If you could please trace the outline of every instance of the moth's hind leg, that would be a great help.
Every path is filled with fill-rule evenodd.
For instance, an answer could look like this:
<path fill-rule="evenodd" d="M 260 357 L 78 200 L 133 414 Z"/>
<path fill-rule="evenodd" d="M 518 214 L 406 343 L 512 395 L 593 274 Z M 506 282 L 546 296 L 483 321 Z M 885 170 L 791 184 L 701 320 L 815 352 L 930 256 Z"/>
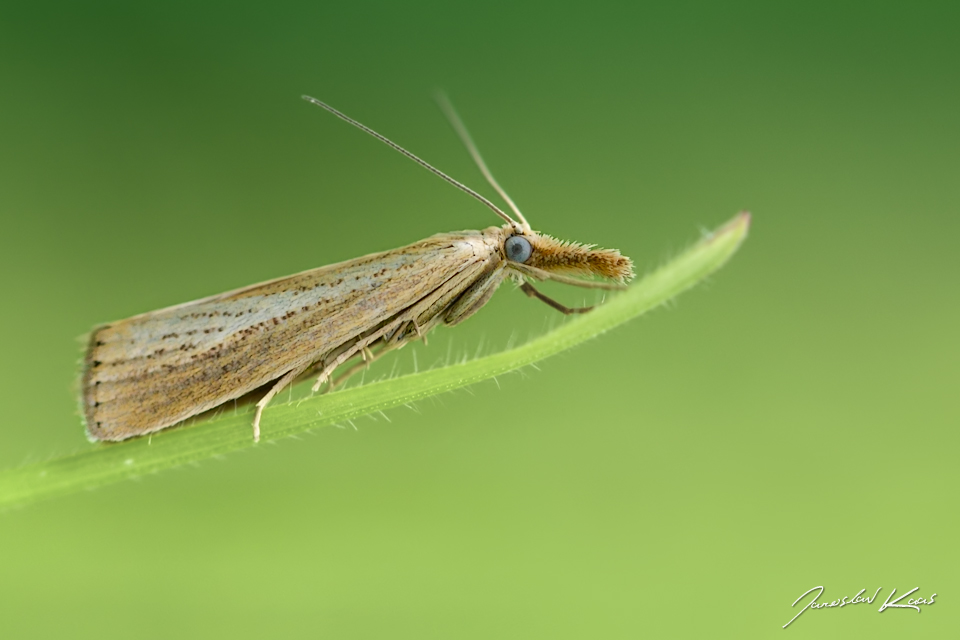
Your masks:
<path fill-rule="evenodd" d="M 366 347 L 366 345 L 359 346 L 354 345 L 328 362 L 324 361 L 320 363 L 322 368 L 318 377 L 311 389 L 315 394 L 320 389 L 324 382 L 328 381 L 335 370 L 341 365 L 355 356 L 361 353 Z"/>
<path fill-rule="evenodd" d="M 553 308 L 566 315 L 582 313 L 586 313 L 594 308 L 594 306 L 570 308 L 547 296 L 536 289 L 529 283 L 525 282 L 519 287 L 527 296 L 536 298 L 544 302 Z"/>
<path fill-rule="evenodd" d="M 309 367 L 305 367 L 292 370 L 280 378 L 256 405 L 256 410 L 252 425 L 254 441 L 258 442 L 260 438 L 260 430 L 259 426 L 263 409 L 264 409 L 274 396 L 291 383 Z"/>
<path fill-rule="evenodd" d="M 354 345 L 329 362 L 324 361 L 319 364 L 321 371 L 312 388 L 313 393 L 318 391 L 325 382 L 329 383 L 326 392 L 331 391 L 342 384 L 350 377 L 387 353 L 403 346 L 408 342 L 419 339 L 424 339 L 425 334 L 432 328 L 433 324 L 429 323 L 424 326 L 419 326 L 414 320 L 398 323 L 393 331 L 384 331 L 380 337 L 375 340 L 358 345 Z M 354 364 L 335 380 L 331 376 L 337 368 L 357 355 L 363 355 L 363 361 Z M 378 346 L 375 353 L 369 347 L 372 343 Z"/>
<path fill-rule="evenodd" d="M 358 372 L 365 369 L 392 349 L 390 345 L 384 343 L 379 346 L 375 352 L 365 346 L 360 352 L 362 360 L 353 364 L 335 379 L 331 376 L 328 380 L 328 385 L 323 393 L 329 393 L 345 383 L 348 379 Z"/>
<path fill-rule="evenodd" d="M 384 341 L 374 354 L 367 344 L 353 347 L 338 356 L 328 363 L 321 362 L 322 369 L 311 390 L 315 392 L 319 391 L 324 382 L 328 382 L 327 393 L 342 384 L 348 378 L 395 347 L 391 344 Z M 337 368 L 357 355 L 361 355 L 363 360 L 351 366 L 340 376 L 336 380 L 332 380 L 332 374 Z"/>
<path fill-rule="evenodd" d="M 328 393 L 345 382 L 350 377 L 357 372 L 369 366 L 369 364 L 378 359 L 385 353 L 386 349 L 381 347 L 375 352 L 368 347 L 362 347 L 359 351 L 355 350 L 352 352 L 351 359 L 359 355 L 362 359 L 358 362 L 354 363 L 339 376 L 334 380 L 332 375 L 328 375 L 324 380 L 329 385 L 321 393 Z M 323 371 L 325 367 L 323 360 L 313 365 L 306 371 L 299 376 L 297 382 L 316 375 L 318 371 Z M 314 385 L 314 391 L 318 391 L 323 382 L 321 381 Z M 331 374 L 335 372 L 334 371 L 327 372 Z"/>

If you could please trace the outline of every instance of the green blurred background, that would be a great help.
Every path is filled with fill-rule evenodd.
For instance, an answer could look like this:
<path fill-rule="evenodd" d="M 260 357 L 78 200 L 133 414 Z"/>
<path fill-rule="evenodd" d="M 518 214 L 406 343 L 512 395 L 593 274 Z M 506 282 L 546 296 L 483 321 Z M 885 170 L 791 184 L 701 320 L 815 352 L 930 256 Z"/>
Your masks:
<path fill-rule="evenodd" d="M 754 213 L 752 236 L 728 267 L 679 302 L 527 372 L 390 413 L 390 418 L 338 429 L 0 515 L 0 627 L 3 637 L 190 637 L 499 638 L 666 637 L 943 638 L 958 631 L 958 372 L 960 185 L 960 11 L 955 3 L 673 3 L 647 7 L 625 3 L 126 3 L 5 3 L 0 10 L 0 170 L 3 422 L 0 466 L 8 467 L 86 448 L 72 392 L 81 336 L 91 325 L 410 242 L 434 233 L 497 223 L 485 208 L 299 97 L 305 92 L 326 100 L 480 190 L 489 192 L 429 96 L 437 86 L 448 90 L 495 172 L 537 228 L 560 237 L 620 248 L 646 272 L 744 207 Z M 505 287 L 478 316 L 384 362 L 379 374 L 442 363 L 448 355 L 490 353 L 563 321 L 552 310 Z M 877 613 L 878 604 L 808 612 L 784 632 L 795 598 L 817 584 L 827 587 L 821 602 L 878 588 L 938 595 L 933 607 Z M 548 288 L 570 305 L 592 299 L 580 289 Z"/>

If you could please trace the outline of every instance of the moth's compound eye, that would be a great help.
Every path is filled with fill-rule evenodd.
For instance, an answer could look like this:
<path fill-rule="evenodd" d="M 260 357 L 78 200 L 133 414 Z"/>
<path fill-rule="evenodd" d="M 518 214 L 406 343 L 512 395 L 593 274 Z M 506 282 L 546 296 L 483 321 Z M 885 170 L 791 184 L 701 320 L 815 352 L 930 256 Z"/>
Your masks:
<path fill-rule="evenodd" d="M 504 243 L 504 247 L 507 258 L 512 261 L 524 263 L 532 256 L 532 247 L 529 241 L 525 238 L 519 235 L 515 235 L 508 238 Z"/>

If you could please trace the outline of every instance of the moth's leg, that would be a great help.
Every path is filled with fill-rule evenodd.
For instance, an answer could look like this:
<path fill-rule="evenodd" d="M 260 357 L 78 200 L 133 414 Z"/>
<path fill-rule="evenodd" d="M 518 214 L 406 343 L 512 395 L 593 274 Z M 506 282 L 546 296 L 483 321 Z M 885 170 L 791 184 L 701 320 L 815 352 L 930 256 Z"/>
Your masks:
<path fill-rule="evenodd" d="M 374 354 L 369 348 L 365 347 L 360 352 L 364 359 L 352 365 L 335 379 L 331 377 L 328 380 L 328 385 L 323 393 L 329 393 L 345 383 L 351 377 L 358 372 L 369 367 L 374 362 L 391 350 L 386 344 L 383 344 Z"/>
<path fill-rule="evenodd" d="M 506 274 L 502 267 L 496 267 L 483 274 L 448 307 L 443 314 L 443 322 L 448 326 L 453 326 L 463 321 L 475 313 L 487 303 L 504 279 Z"/>
<path fill-rule="evenodd" d="M 368 346 L 372 342 L 363 342 L 355 340 L 329 352 L 315 362 L 300 373 L 297 382 L 316 376 L 318 372 L 326 370 L 327 374 L 331 373 L 334 368 L 358 355 L 362 355 L 366 359 L 366 352 L 369 351 Z M 320 383 L 313 386 L 314 393 L 318 390 Z M 329 367 L 330 363 L 339 363 Z M 341 358 L 344 354 L 348 354 L 345 358 Z"/>
<path fill-rule="evenodd" d="M 311 389 L 315 394 L 325 382 L 330 379 L 333 372 L 342 364 L 358 354 L 367 347 L 367 343 L 353 345 L 328 363 L 325 362 L 320 374 Z"/>
<path fill-rule="evenodd" d="M 305 370 L 305 377 L 312 376 L 318 369 L 320 373 L 311 389 L 315 394 L 325 382 L 330 383 L 330 387 L 338 386 L 343 381 L 339 379 L 335 384 L 331 379 L 332 373 L 341 365 L 358 355 L 363 356 L 364 362 L 354 364 L 347 373 L 351 375 L 367 364 L 367 360 L 373 361 L 394 347 L 400 332 L 404 330 L 405 323 L 401 321 L 394 325 L 394 332 L 388 329 L 378 330 L 372 335 L 368 335 L 329 353 L 323 358 Z M 379 343 L 381 345 L 375 356 L 371 351 L 370 345 Z"/>
<path fill-rule="evenodd" d="M 419 324 L 414 318 L 401 321 L 394 330 L 384 335 L 383 339 L 385 344 L 385 348 L 389 350 L 397 349 L 415 340 L 423 339 L 425 342 L 425 335 L 434 327 L 435 323 L 431 318 L 425 325 Z"/>
<path fill-rule="evenodd" d="M 356 343 L 328 363 L 325 360 L 323 368 L 312 388 L 312 392 L 317 392 L 324 382 L 330 381 L 330 388 L 338 386 L 358 370 L 388 352 L 401 347 L 415 339 L 422 339 L 429 330 L 433 328 L 435 321 L 430 321 L 421 328 L 414 319 L 399 321 L 394 332 L 387 329 L 378 332 L 375 337 L 366 338 L 363 343 Z M 330 380 L 333 373 L 338 367 L 358 354 L 364 354 L 366 361 L 355 364 L 334 382 Z M 373 355 L 368 346 L 382 340 L 380 348 Z M 411 327 L 413 332 L 407 333 Z"/>
<path fill-rule="evenodd" d="M 263 410 L 274 396 L 282 390 L 304 372 L 309 367 L 305 367 L 292 370 L 280 378 L 256 405 L 256 410 L 253 422 L 253 433 L 254 441 L 258 442 L 260 438 L 260 430 L 259 426 Z"/>
<path fill-rule="evenodd" d="M 428 320 L 427 325 L 422 326 L 417 322 L 417 318 L 414 317 L 401 323 L 396 330 L 385 335 L 384 339 L 390 349 L 397 348 L 415 339 L 422 340 L 425 346 L 427 343 L 426 334 L 433 326 L 433 322 Z M 416 338 L 412 337 L 415 333 Z"/>
<path fill-rule="evenodd" d="M 427 341 L 426 334 L 421 332 L 421 328 L 417 323 L 415 319 L 411 321 L 414 329 L 419 339 L 421 339 L 424 345 L 427 346 Z"/>
<path fill-rule="evenodd" d="M 544 302 L 555 309 L 566 315 L 572 314 L 585 313 L 593 309 L 593 306 L 571 308 L 567 307 L 536 290 L 531 284 L 525 282 L 521 284 L 520 288 L 527 296 L 537 298 Z"/>

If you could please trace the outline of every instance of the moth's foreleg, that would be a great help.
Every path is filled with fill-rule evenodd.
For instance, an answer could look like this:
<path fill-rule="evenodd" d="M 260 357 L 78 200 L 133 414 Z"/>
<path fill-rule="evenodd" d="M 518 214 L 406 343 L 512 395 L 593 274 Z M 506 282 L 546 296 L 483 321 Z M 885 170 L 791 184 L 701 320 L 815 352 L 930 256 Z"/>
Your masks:
<path fill-rule="evenodd" d="M 586 313 L 594 308 L 594 306 L 570 308 L 549 297 L 535 289 L 531 284 L 525 282 L 521 284 L 520 288 L 527 296 L 537 298 L 557 310 L 566 315 L 582 313 Z"/>
<path fill-rule="evenodd" d="M 256 410 L 253 422 L 253 433 L 254 441 L 258 442 L 260 438 L 260 430 L 259 426 L 263 409 L 267 406 L 271 399 L 304 372 L 309 367 L 305 367 L 292 370 L 280 378 L 256 405 Z"/>
<path fill-rule="evenodd" d="M 448 326 L 454 326 L 465 320 L 474 314 L 488 302 L 505 277 L 505 270 L 501 263 L 489 269 L 477 278 L 442 314 L 443 322 Z"/>

